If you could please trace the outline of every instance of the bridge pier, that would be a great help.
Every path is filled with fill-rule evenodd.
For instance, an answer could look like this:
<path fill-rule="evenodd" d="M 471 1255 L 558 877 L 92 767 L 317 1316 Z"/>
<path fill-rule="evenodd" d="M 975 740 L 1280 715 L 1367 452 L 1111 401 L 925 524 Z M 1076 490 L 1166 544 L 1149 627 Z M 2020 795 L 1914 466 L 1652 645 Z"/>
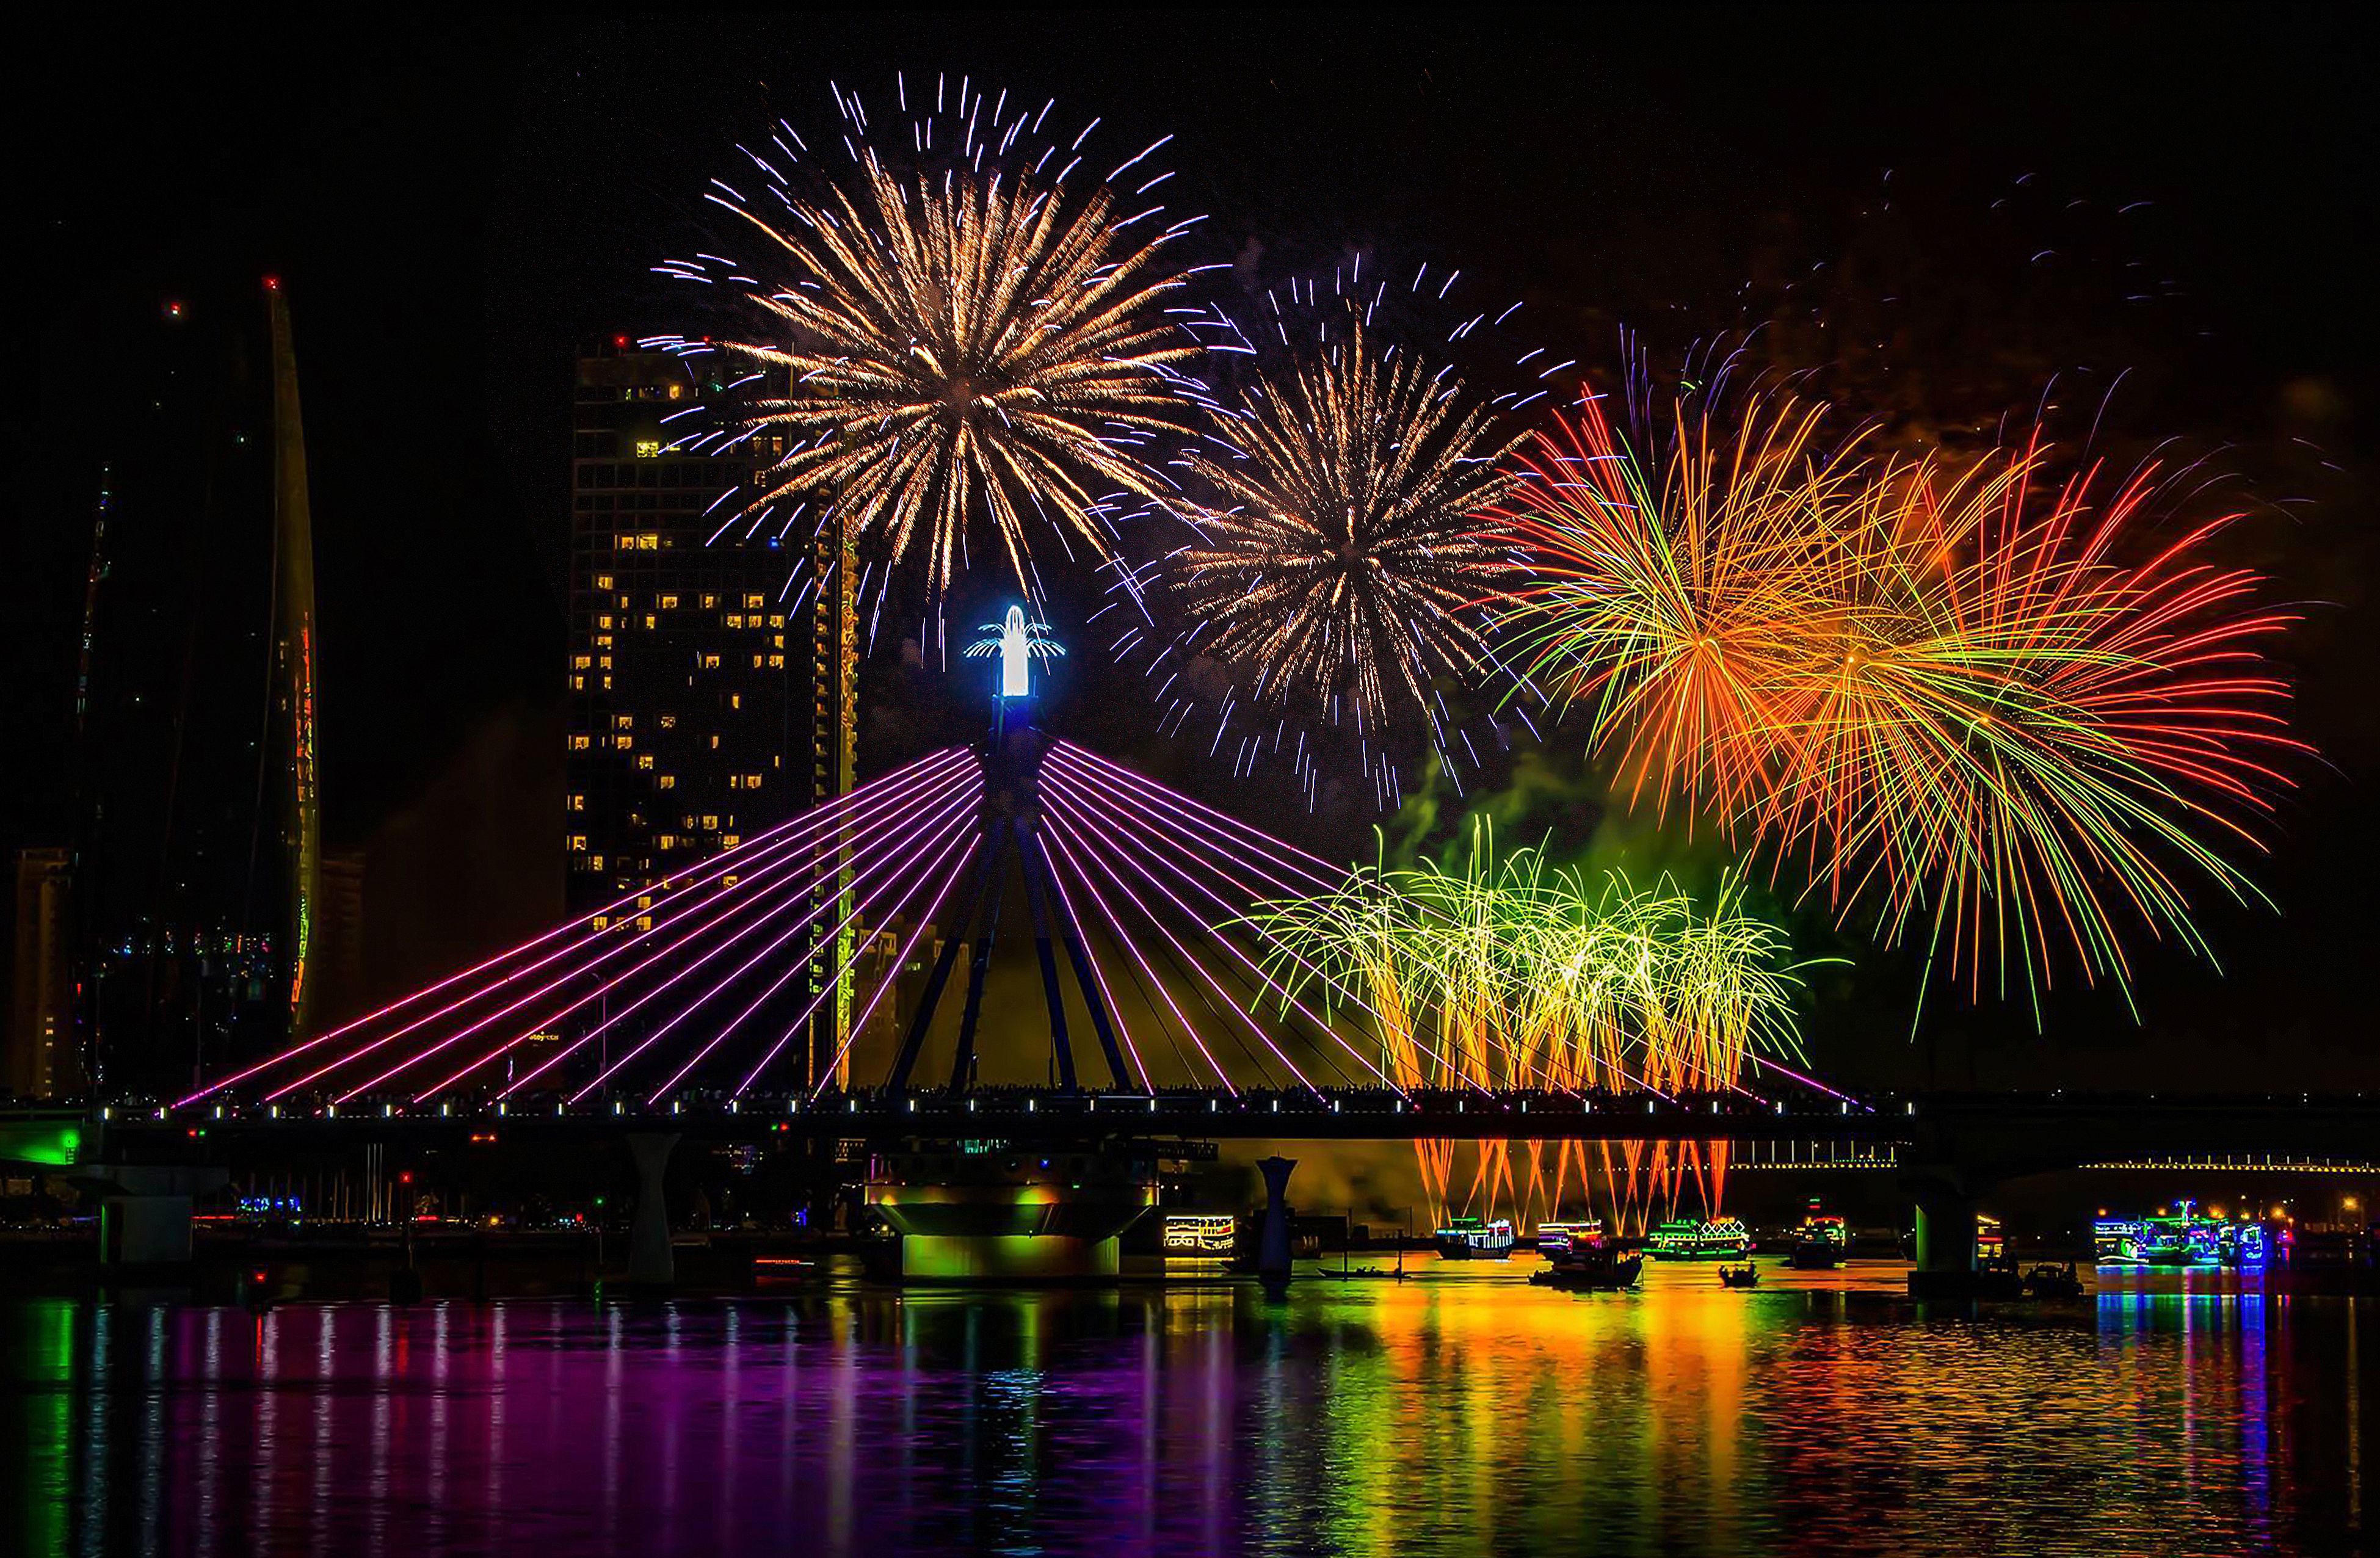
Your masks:
<path fill-rule="evenodd" d="M 101 1196 L 100 1250 L 102 1267 L 113 1269 L 187 1266 L 193 1258 L 192 1216 L 195 1199 L 227 1183 L 227 1170 L 213 1166 L 94 1164 L 78 1167 L 71 1177 Z"/>
<path fill-rule="evenodd" d="M 1909 1291 L 1915 1296 L 1975 1296 L 1984 1290 L 1990 1279 L 1978 1264 L 1979 1199 L 1985 1186 L 1976 1174 L 1955 1167 L 1940 1166 L 1912 1170 L 1900 1181 L 1915 1204 L 1916 1260 L 1908 1280 Z"/>
<path fill-rule="evenodd" d="M 1269 1290 L 1285 1289 L 1292 1276 L 1293 1246 L 1291 1233 L 1291 1208 L 1286 1199 L 1286 1186 L 1297 1162 L 1275 1155 L 1260 1160 L 1257 1165 L 1264 1179 L 1268 1197 L 1260 1227 L 1257 1261 L 1258 1276 Z"/>
<path fill-rule="evenodd" d="M 674 1257 L 665 1197 L 665 1175 L 670 1156 L 681 1138 L 676 1133 L 634 1132 L 625 1138 L 638 1171 L 638 1192 L 632 1224 L 628 1280 L 634 1287 L 666 1288 L 674 1282 Z"/>

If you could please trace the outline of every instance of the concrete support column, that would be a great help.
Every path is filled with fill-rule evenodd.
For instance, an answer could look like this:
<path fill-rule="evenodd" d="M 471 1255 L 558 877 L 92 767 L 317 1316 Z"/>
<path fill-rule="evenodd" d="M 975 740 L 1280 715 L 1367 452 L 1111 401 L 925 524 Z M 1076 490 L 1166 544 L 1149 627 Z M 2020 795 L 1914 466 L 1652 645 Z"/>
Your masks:
<path fill-rule="evenodd" d="M 1286 1199 L 1286 1186 L 1297 1162 L 1273 1155 L 1257 1162 L 1264 1179 L 1268 1197 L 1259 1233 L 1257 1268 L 1259 1275 L 1268 1286 L 1286 1286 L 1292 1272 L 1291 1208 Z"/>
<path fill-rule="evenodd" d="M 212 1166 L 93 1164 L 76 1168 L 70 1179 L 101 1196 L 101 1259 L 103 1268 L 185 1266 L 193 1259 L 192 1214 L 195 1199 L 227 1183 L 227 1171 Z"/>
<path fill-rule="evenodd" d="M 638 1194 L 632 1226 L 628 1279 L 636 1286 L 666 1287 L 674 1282 L 674 1255 L 664 1190 L 666 1168 L 671 1155 L 681 1138 L 675 1133 L 640 1132 L 629 1134 L 626 1139 L 638 1170 Z"/>
<path fill-rule="evenodd" d="M 1978 1218 L 1976 1199 L 1945 1188 L 1937 1188 L 1916 1196 L 1916 1268 L 1919 1272 L 1969 1274 L 1976 1270 Z"/>

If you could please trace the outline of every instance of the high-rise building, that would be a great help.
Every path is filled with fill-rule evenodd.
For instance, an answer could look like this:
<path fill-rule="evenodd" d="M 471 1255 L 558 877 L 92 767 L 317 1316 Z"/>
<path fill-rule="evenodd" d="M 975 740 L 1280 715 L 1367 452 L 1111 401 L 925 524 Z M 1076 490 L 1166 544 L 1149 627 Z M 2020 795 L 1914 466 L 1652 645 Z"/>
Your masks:
<path fill-rule="evenodd" d="M 0 1088 L 21 1098 L 48 1099 L 77 1096 L 85 1090 L 81 1057 L 74 1029 L 72 930 L 69 913 L 70 852 L 64 848 L 30 848 L 18 852 L 15 883 L 13 1004 L 4 1066 L 0 1066 Z"/>
<path fill-rule="evenodd" d="M 88 411 L 99 463 L 66 788 L 72 799 L 69 960 L 77 993 L 75 1049 L 92 1087 L 115 1098 L 174 1095 L 195 1077 L 282 1048 L 304 1022 L 320 842 L 315 732 L 319 639 L 310 578 L 310 523 L 287 298 L 276 282 L 249 277 L 97 317 L 91 347 L 118 369 Z"/>
<path fill-rule="evenodd" d="M 704 427 L 699 408 L 729 393 L 713 359 L 638 350 L 624 338 L 582 355 L 577 362 L 569 566 L 569 725 L 565 808 L 570 901 L 578 909 L 603 904 L 728 846 L 808 805 L 811 687 L 807 622 L 783 597 L 795 551 L 810 544 L 807 532 L 778 538 L 779 516 L 758 527 L 745 511 L 755 448 L 681 447 Z"/>

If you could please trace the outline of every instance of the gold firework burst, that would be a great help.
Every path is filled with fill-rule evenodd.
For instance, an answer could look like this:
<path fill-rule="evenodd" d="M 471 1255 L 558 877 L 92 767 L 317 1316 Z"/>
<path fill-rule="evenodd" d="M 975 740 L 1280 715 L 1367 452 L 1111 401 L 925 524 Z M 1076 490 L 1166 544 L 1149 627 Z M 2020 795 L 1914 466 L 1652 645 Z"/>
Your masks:
<path fill-rule="evenodd" d="M 1282 382 L 1259 382 L 1243 410 L 1220 416 L 1208 444 L 1190 452 L 1184 465 L 1217 497 L 1190 505 L 1202 538 L 1180 556 L 1182 586 L 1210 627 L 1205 652 L 1257 665 L 1258 695 L 1276 702 L 1308 694 L 1325 703 L 1344 689 L 1376 720 L 1385 718 L 1390 676 L 1418 702 L 1428 679 L 1444 671 L 1473 676 L 1487 666 L 1485 644 L 1463 610 L 1490 592 L 1509 553 L 1473 516 L 1503 497 L 1511 481 L 1488 413 L 1466 399 L 1451 370 L 1432 371 L 1414 355 L 1378 352 L 1360 327 Z"/>
<path fill-rule="evenodd" d="M 754 298 L 778 324 L 776 339 L 734 344 L 732 349 L 786 374 L 785 391 L 756 403 L 753 430 L 783 435 L 788 449 L 762 476 L 755 505 L 823 493 L 849 541 L 881 535 L 897 563 L 923 541 L 937 591 L 963 559 L 969 513 L 980 498 L 1020 582 L 1030 589 L 1026 513 L 1035 511 L 1102 558 L 1111 554 L 1110 503 L 1124 493 L 1154 498 L 1160 484 L 1142 449 L 1181 424 L 1180 366 L 1201 349 L 1162 317 L 1159 302 L 1183 280 L 1160 256 L 1180 225 L 1135 244 L 1108 187 L 1070 201 L 1062 185 L 969 172 L 904 181 L 864 151 L 855 192 L 839 185 L 821 201 L 792 202 L 795 222 L 778 225 L 735 206 L 778 244 L 794 279 Z"/>

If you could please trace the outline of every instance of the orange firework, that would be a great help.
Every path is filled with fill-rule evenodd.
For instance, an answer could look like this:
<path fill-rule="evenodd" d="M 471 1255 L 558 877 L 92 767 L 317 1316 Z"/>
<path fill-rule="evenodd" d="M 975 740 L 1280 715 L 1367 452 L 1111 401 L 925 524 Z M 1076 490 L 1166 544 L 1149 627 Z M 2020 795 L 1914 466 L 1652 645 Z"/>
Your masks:
<path fill-rule="evenodd" d="M 1514 596 L 1535 673 L 1560 696 L 1592 706 L 1594 743 L 1617 745 L 1630 790 L 1689 799 L 1782 860 L 1798 860 L 1839 912 L 1866 903 L 1891 941 L 1923 925 L 1928 944 L 1979 990 L 1986 962 L 2044 984 L 2058 946 L 2071 946 L 2086 978 L 2128 982 L 2127 931 L 2169 934 L 2204 954 L 2179 868 L 2243 899 L 2254 890 L 2206 835 L 2253 843 L 2249 824 L 2279 785 L 2286 686 L 2265 666 L 2260 646 L 2290 618 L 2252 605 L 2261 579 L 2207 561 L 2203 542 L 2236 515 L 2191 530 L 2138 564 L 2119 558 L 2158 491 L 2153 471 L 2110 485 L 2095 467 L 2049 483 L 2038 442 L 1951 471 L 1943 462 L 1814 452 L 1823 413 L 1759 402 L 1734 422 L 1681 413 L 1665 451 L 1630 449 L 1591 405 L 1558 436 L 1541 433 L 1506 528 L 1537 560 L 1537 580 Z"/>

